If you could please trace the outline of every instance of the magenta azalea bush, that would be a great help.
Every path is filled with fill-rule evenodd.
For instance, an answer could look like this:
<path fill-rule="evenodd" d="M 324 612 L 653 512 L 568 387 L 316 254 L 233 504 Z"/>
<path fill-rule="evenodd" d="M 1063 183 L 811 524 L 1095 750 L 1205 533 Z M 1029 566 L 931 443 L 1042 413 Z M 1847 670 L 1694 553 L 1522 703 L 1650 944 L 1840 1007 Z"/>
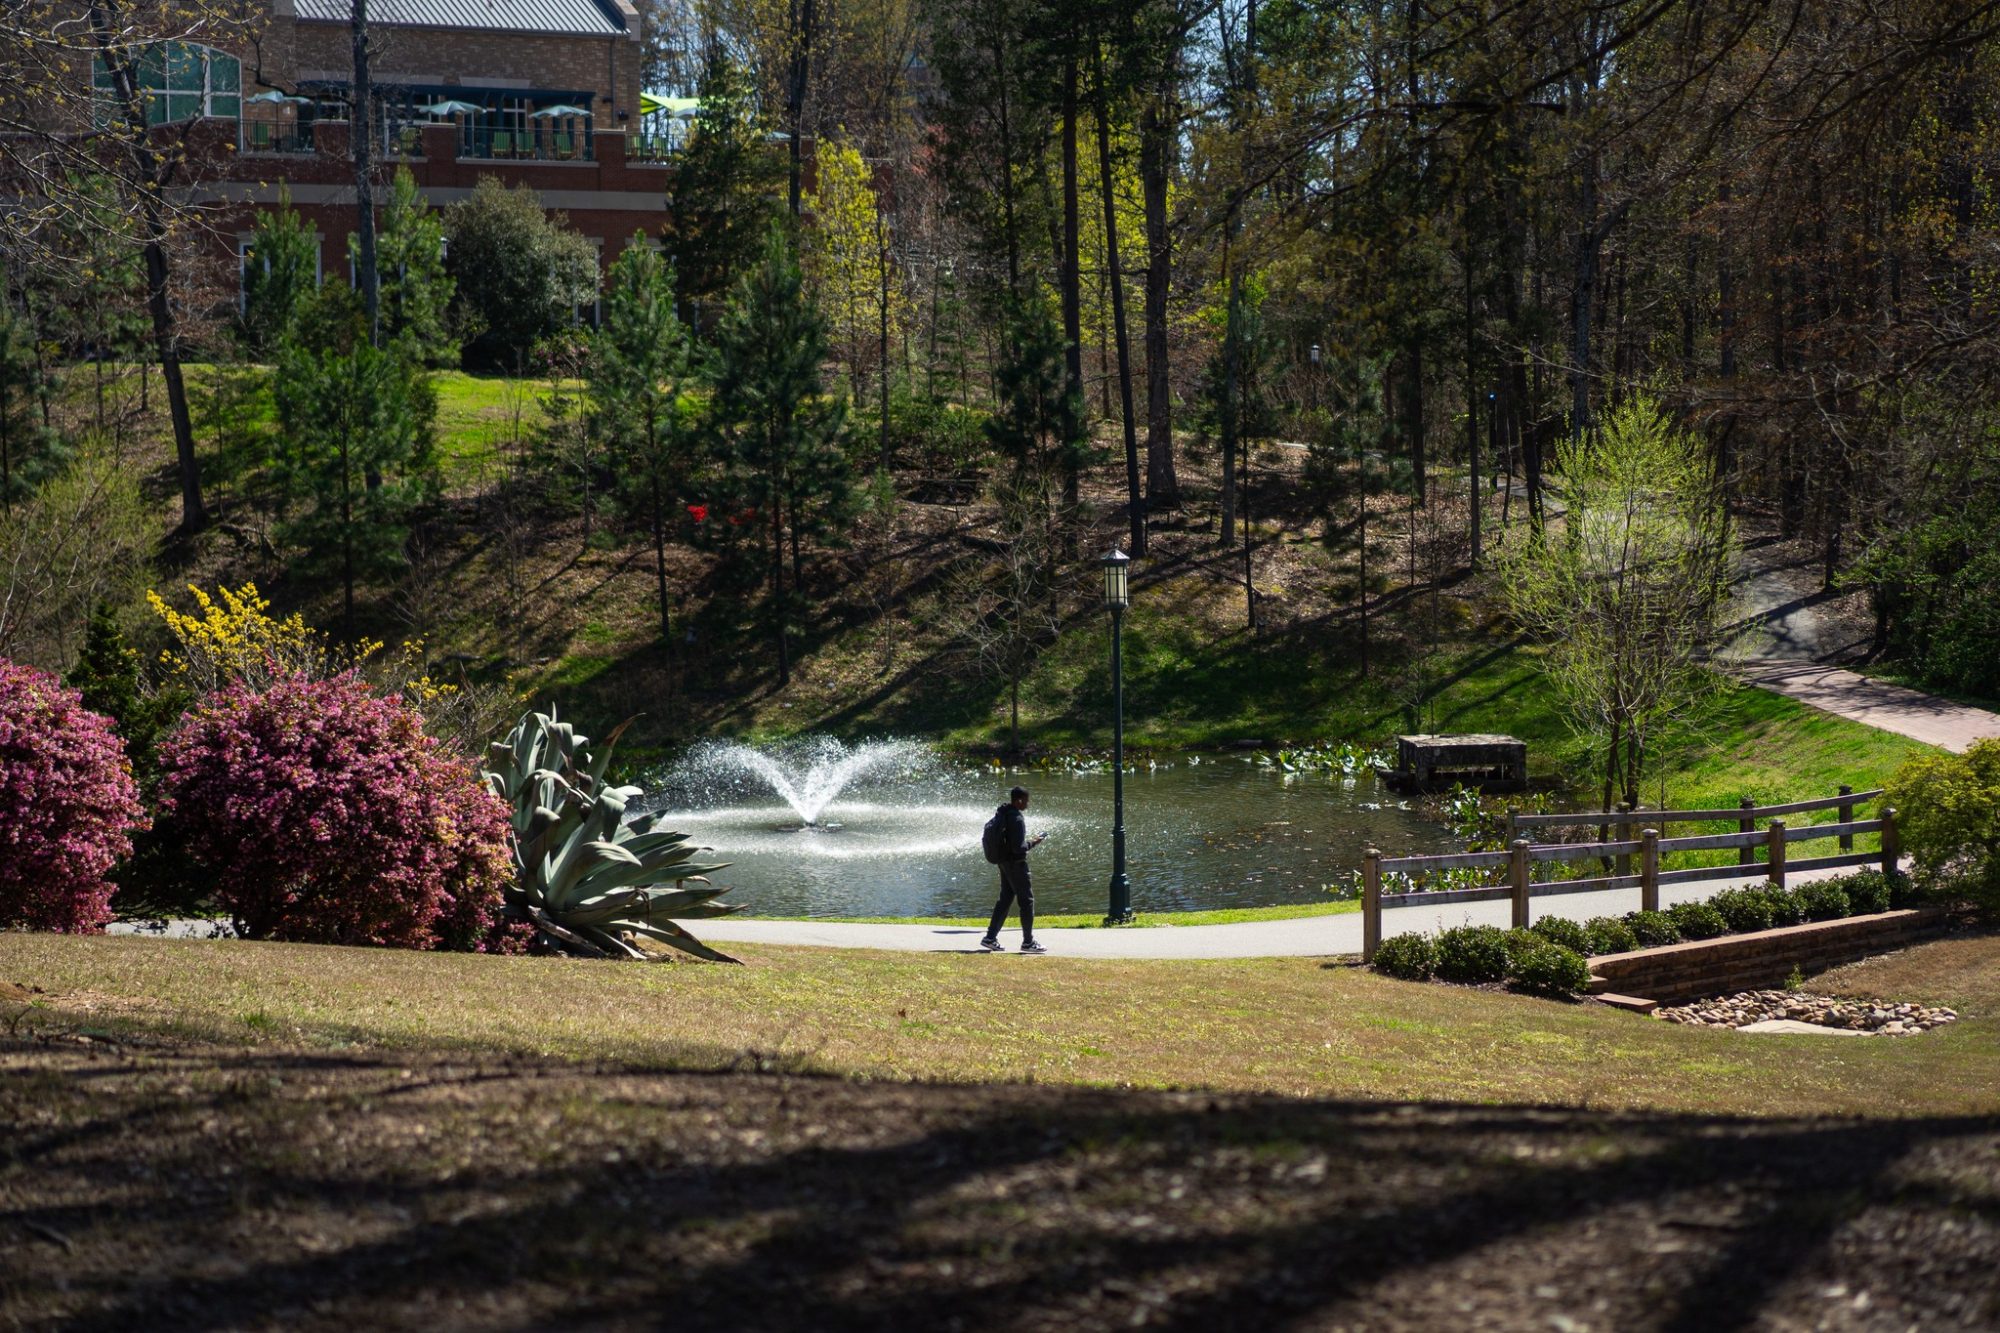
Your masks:
<path fill-rule="evenodd" d="M 511 872 L 506 842 L 510 812 L 467 768 L 422 731 L 422 717 L 395 697 L 378 695 L 351 673 L 321 680 L 285 675 L 258 691 L 235 684 L 205 697 L 161 748 L 162 814 L 214 879 L 215 896 L 248 938 L 425 949 L 482 949 L 512 937 L 499 926 L 502 886 Z"/>
<path fill-rule="evenodd" d="M 69 933 L 97 932 L 110 918 L 110 868 L 131 851 L 130 834 L 148 826 L 122 742 L 109 719 L 84 707 L 80 694 L 48 673 L 0 659 L 0 924 Z"/>

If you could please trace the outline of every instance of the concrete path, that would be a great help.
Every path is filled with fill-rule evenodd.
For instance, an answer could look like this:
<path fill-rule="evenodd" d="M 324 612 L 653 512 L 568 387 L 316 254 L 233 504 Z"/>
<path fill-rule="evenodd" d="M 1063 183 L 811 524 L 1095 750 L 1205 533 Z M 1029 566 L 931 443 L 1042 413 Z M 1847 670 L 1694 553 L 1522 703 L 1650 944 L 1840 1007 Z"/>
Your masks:
<path fill-rule="evenodd" d="M 1212 959 L 1359 954 L 1362 942 L 1362 915 L 1354 912 L 1326 916 L 1206 926 L 1163 926 L 1126 929 L 1045 929 L 1036 933 L 1052 954 L 1080 957 L 1136 959 Z M 737 942 L 928 952 L 978 952 L 981 927 L 843 923 L 734 917 L 694 924 L 699 936 L 719 944 Z M 1465 924 L 1510 925 L 1511 903 L 1502 901 L 1394 908 L 1384 912 L 1384 938 L 1408 931 L 1430 932 Z M 1638 888 L 1536 898 L 1533 907 L 1536 919 L 1554 914 L 1580 921 L 1599 915 L 1619 915 L 1639 908 Z M 1722 889 L 1761 880 L 1729 880 L 1662 887 L 1663 906 L 1706 898 Z M 1802 873 L 1789 878 L 1793 883 L 1852 872 L 1835 870 Z M 1019 945 L 1018 921 L 1012 921 L 1001 937 L 1011 950 Z"/>
<path fill-rule="evenodd" d="M 1767 534 L 1747 539 L 1740 561 L 1727 651 L 1734 672 L 1740 679 L 1842 717 L 1959 753 L 1978 739 L 2000 737 L 2000 714 L 1862 676 L 1838 664 L 1859 659 L 1868 649 L 1870 637 L 1862 595 L 1826 592 L 1818 561 L 1798 544 Z"/>
<path fill-rule="evenodd" d="M 1096 958 L 1189 960 L 1272 957 L 1311 957 L 1359 954 L 1362 941 L 1362 914 L 1355 912 L 1314 917 L 1205 926 L 1145 926 L 1129 929 L 1049 928 L 1036 933 L 1053 955 Z M 852 923 L 739 916 L 691 924 L 700 938 L 720 944 L 746 943 L 894 951 L 978 953 L 982 927 Z M 1510 925 L 1511 903 L 1502 901 L 1394 908 L 1384 912 L 1384 938 L 1408 931 L 1430 932 L 1465 924 Z M 1534 903 L 1535 919 L 1556 914 L 1580 921 L 1599 915 L 1621 915 L 1640 906 L 1638 889 L 1538 897 Z M 212 921 L 182 919 L 155 930 L 121 922 L 108 926 L 108 933 L 183 939 L 227 938 L 228 927 Z M 1661 892 L 1663 906 L 1705 898 L 1722 889 L 1761 880 L 1742 879 L 1664 886 Z M 1000 936 L 1011 952 L 1019 946 L 1018 918 Z M 1792 884 L 1851 871 L 1806 871 L 1789 878 Z"/>

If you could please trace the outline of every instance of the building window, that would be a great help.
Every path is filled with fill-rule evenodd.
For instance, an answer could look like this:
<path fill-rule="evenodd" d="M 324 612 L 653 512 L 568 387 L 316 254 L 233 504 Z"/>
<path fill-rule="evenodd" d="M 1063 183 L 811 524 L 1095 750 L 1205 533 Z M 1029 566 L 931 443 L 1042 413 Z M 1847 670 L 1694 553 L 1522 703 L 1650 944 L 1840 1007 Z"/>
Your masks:
<path fill-rule="evenodd" d="M 146 105 L 146 119 L 149 124 L 167 124 L 204 116 L 237 119 L 241 110 L 241 67 L 236 56 L 187 42 L 161 42 L 138 50 L 132 61 L 133 74 Z M 93 61 L 93 87 L 102 101 L 117 105 L 118 89 L 110 71 L 99 57 Z"/>

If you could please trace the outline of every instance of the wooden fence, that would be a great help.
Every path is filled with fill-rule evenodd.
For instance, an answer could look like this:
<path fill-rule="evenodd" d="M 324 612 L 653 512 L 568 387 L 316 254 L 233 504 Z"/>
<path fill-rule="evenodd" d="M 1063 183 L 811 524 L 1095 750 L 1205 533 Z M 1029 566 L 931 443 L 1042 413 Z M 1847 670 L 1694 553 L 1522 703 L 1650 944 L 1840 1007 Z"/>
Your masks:
<path fill-rule="evenodd" d="M 1783 888 L 1788 872 L 1878 865 L 1887 874 L 1896 870 L 1901 850 L 1894 807 L 1884 807 L 1877 819 L 1855 820 L 1853 808 L 1879 799 L 1881 791 L 1855 792 L 1844 786 L 1836 797 L 1760 807 L 1745 803 L 1731 810 L 1619 811 L 1553 815 L 1510 815 L 1509 830 L 1513 835 L 1506 850 L 1389 858 L 1373 847 L 1365 849 L 1363 871 L 1364 961 L 1371 961 L 1382 939 L 1382 914 L 1385 908 L 1511 899 L 1513 927 L 1530 925 L 1532 898 L 1638 887 L 1643 910 L 1658 910 L 1662 884 L 1758 877 Z M 1494 869 L 1507 867 L 1507 885 L 1451 890 L 1383 894 L 1384 874 L 1419 875 L 1454 869 Z M 1613 827 L 1625 837 L 1587 843 L 1533 843 L 1522 830 L 1591 825 Z M 1589 878 L 1538 882 L 1531 877 L 1533 864 L 1607 860 L 1614 873 Z M 1738 864 L 1661 870 L 1661 858 L 1671 853 L 1736 849 Z M 1662 838 L 1660 830 L 1673 824 L 1737 820 L 1738 832 Z M 1787 852 L 1791 843 L 1838 839 L 1839 853 L 1792 861 Z M 1788 827 L 1783 816 L 1822 810 L 1837 811 L 1836 822 Z M 1880 834 L 1880 851 L 1854 853 L 1855 835 Z"/>

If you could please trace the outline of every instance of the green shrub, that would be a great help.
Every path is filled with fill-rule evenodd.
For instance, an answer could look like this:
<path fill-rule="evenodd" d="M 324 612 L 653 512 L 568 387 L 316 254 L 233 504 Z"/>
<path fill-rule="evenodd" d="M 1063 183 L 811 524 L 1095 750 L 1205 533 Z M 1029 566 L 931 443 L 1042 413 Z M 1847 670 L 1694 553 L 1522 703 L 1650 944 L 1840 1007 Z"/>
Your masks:
<path fill-rule="evenodd" d="M 1468 984 L 1500 981 L 1505 978 L 1508 968 L 1508 932 L 1492 926 L 1462 926 L 1441 932 L 1436 944 L 1436 975 L 1444 980 Z"/>
<path fill-rule="evenodd" d="M 1986 910 L 2000 910 L 2000 739 L 1978 740 L 1961 755 L 1937 754 L 1914 759 L 1902 766 L 1888 783 L 1882 804 L 1896 808 L 1903 845 L 1914 860 L 1920 880 L 1969 899 Z"/>
<path fill-rule="evenodd" d="M 1760 896 L 1770 908 L 1772 927 L 1782 927 L 1800 924 L 1807 920 L 1805 906 L 1794 891 L 1769 884 L 1750 890 Z"/>
<path fill-rule="evenodd" d="M 1516 958 L 1547 942 L 1543 936 L 1531 930 L 1523 928 L 1510 928 L 1504 932 L 1503 943 L 1510 968 Z"/>
<path fill-rule="evenodd" d="M 1736 932 L 1749 932 L 1769 929 L 1773 922 L 1773 908 L 1764 893 L 1754 888 L 1736 888 L 1717 893 L 1710 901 L 1715 910 L 1720 913 L 1729 930 Z"/>
<path fill-rule="evenodd" d="M 1536 922 L 1530 927 L 1533 933 L 1550 942 L 1587 955 L 1592 951 L 1585 927 L 1571 919 L 1551 916 Z"/>
<path fill-rule="evenodd" d="M 1679 943 L 1682 937 L 1679 927 L 1671 917 L 1662 912 L 1642 910 L 1628 914 L 1625 919 L 1635 936 L 1639 947 L 1650 948 Z"/>
<path fill-rule="evenodd" d="M 1509 980 L 1518 988 L 1532 993 L 1559 998 L 1572 998 L 1587 991 L 1590 980 L 1589 967 L 1583 955 L 1574 949 L 1548 941 L 1543 941 L 1524 951 L 1515 959 L 1509 971 Z"/>
<path fill-rule="evenodd" d="M 1638 939 L 1631 925 L 1619 918 L 1600 916 L 1587 921 L 1584 928 L 1589 942 L 1588 954 L 1595 955 L 1627 952 L 1640 948 Z"/>
<path fill-rule="evenodd" d="M 1727 933 L 1730 927 L 1721 912 L 1707 901 L 1681 903 L 1666 911 L 1684 940 L 1704 940 Z"/>
<path fill-rule="evenodd" d="M 1804 911 L 1806 919 L 1813 921 L 1838 919 L 1850 915 L 1850 901 L 1847 893 L 1838 881 L 1805 882 L 1793 890 Z"/>
<path fill-rule="evenodd" d="M 1374 957 L 1373 966 L 1378 973 L 1412 981 L 1429 980 L 1436 970 L 1438 951 L 1430 937 L 1419 933 L 1403 933 L 1383 941 Z"/>
<path fill-rule="evenodd" d="M 1853 915 L 1865 915 L 1888 911 L 1895 893 L 1891 881 L 1879 871 L 1865 870 L 1836 881 L 1846 892 L 1849 902 L 1849 912 Z"/>

